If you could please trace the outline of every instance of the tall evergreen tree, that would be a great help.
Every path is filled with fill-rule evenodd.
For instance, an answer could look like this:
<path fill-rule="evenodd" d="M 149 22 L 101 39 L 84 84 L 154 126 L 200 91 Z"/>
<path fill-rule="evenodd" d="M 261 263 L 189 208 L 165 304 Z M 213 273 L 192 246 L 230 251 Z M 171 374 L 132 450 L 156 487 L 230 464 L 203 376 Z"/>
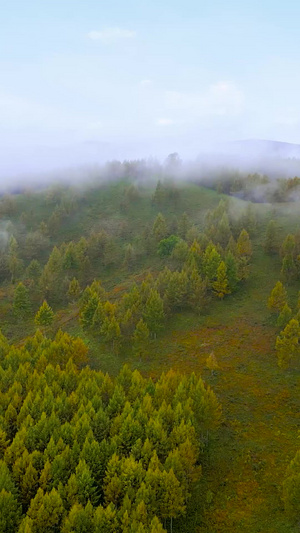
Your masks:
<path fill-rule="evenodd" d="M 52 309 L 44 299 L 44 301 L 42 305 L 35 316 L 35 321 L 36 325 L 41 326 L 49 326 L 53 323 L 54 319 L 54 314 Z"/>
<path fill-rule="evenodd" d="M 144 320 L 148 327 L 151 334 L 155 337 L 159 331 L 163 328 L 165 315 L 164 313 L 163 302 L 159 294 L 156 290 L 152 289 L 151 288 L 149 296 L 146 302 L 144 314 Z"/>
<path fill-rule="evenodd" d="M 13 305 L 14 313 L 17 317 L 24 318 L 28 315 L 31 309 L 31 304 L 29 296 L 29 290 L 20 282 L 15 289 L 14 294 L 14 300 Z"/>

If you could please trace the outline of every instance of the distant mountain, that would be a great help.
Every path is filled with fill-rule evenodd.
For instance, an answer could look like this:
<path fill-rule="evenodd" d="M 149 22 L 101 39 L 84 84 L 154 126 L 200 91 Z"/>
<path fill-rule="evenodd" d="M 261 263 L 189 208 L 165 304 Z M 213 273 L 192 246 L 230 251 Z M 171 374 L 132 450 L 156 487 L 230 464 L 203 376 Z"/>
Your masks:
<path fill-rule="evenodd" d="M 248 140 L 241 140 L 230 143 L 228 143 L 228 150 L 238 154 L 241 156 L 246 155 L 244 156 L 269 157 L 292 158 L 300 158 L 300 145 L 298 144 L 283 142 L 279 141 L 255 139 L 250 139 Z"/>

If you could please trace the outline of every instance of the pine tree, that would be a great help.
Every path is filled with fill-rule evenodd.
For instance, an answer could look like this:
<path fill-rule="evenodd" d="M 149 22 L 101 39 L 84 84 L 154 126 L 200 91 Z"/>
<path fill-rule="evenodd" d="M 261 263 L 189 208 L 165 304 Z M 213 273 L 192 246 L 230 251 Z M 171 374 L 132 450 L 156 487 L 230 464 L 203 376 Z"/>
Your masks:
<path fill-rule="evenodd" d="M 299 342 L 300 332 L 299 322 L 295 319 L 291 319 L 284 329 L 277 338 L 275 346 L 278 360 L 278 364 L 280 368 L 288 368 L 289 364 L 293 357 L 299 356 L 300 352 Z"/>
<path fill-rule="evenodd" d="M 0 492 L 0 529 L 1 533 L 15 533 L 17 530 L 21 515 L 21 509 L 15 496 L 11 492 L 7 492 L 4 488 Z"/>
<path fill-rule="evenodd" d="M 27 268 L 26 273 L 27 277 L 35 282 L 37 282 L 39 279 L 42 273 L 42 268 L 39 262 L 35 259 L 33 259 Z"/>
<path fill-rule="evenodd" d="M 207 291 L 208 287 L 206 281 L 202 279 L 196 268 L 195 268 L 189 273 L 188 296 L 188 303 L 190 308 L 194 311 L 199 314 L 203 311 L 204 308 L 207 303 Z"/>
<path fill-rule="evenodd" d="M 272 290 L 270 296 L 268 300 L 268 307 L 271 311 L 279 314 L 287 303 L 287 294 L 286 290 L 283 285 L 280 281 L 278 281 Z"/>
<path fill-rule="evenodd" d="M 283 328 L 284 328 L 291 319 L 292 317 L 292 311 L 288 304 L 286 303 L 282 309 L 277 319 L 277 326 Z"/>
<path fill-rule="evenodd" d="M 166 221 L 162 214 L 160 213 L 159 213 L 156 218 L 153 225 L 152 232 L 155 239 L 158 242 L 165 238 L 167 235 L 167 228 Z"/>
<path fill-rule="evenodd" d="M 87 329 L 92 327 L 93 325 L 93 319 L 97 308 L 100 301 L 98 296 L 96 292 L 92 291 L 91 294 L 88 299 L 87 302 L 82 309 L 80 316 L 80 320 L 83 327 Z"/>
<path fill-rule="evenodd" d="M 282 263 L 282 267 L 280 272 L 281 276 L 285 282 L 289 282 L 293 280 L 296 276 L 297 268 L 294 260 L 292 254 L 289 253 L 284 256 Z"/>
<path fill-rule="evenodd" d="M 295 240 L 295 236 L 291 234 L 288 234 L 282 244 L 280 252 L 281 257 L 283 258 L 288 255 L 289 255 L 293 257 L 295 249 L 296 244 Z"/>
<path fill-rule="evenodd" d="M 15 289 L 14 294 L 14 300 L 13 305 L 14 313 L 17 317 L 22 318 L 27 317 L 31 309 L 31 304 L 29 296 L 29 292 L 27 288 L 20 282 Z"/>
<path fill-rule="evenodd" d="M 144 317 L 145 322 L 149 329 L 150 333 L 156 337 L 157 333 L 163 328 L 165 315 L 164 316 L 163 302 L 159 294 L 156 290 L 152 289 L 151 288 L 149 296 L 146 302 L 145 308 Z"/>
<path fill-rule="evenodd" d="M 228 285 L 231 292 L 235 291 L 237 287 L 239 279 L 238 276 L 238 267 L 237 262 L 232 252 L 229 250 L 226 255 L 225 258 L 226 271 L 227 273 Z"/>
<path fill-rule="evenodd" d="M 33 520 L 35 533 L 50 533 L 60 530 L 60 526 L 64 512 L 63 502 L 57 490 L 53 488 L 50 493 L 46 493 L 40 488 L 39 488 L 35 497 L 31 501 L 29 509 L 27 513 L 28 517 Z"/>
<path fill-rule="evenodd" d="M 251 257 L 252 253 L 252 247 L 249 235 L 245 229 L 243 229 L 240 234 L 237 243 L 237 255 L 240 257 L 245 257 L 248 261 Z"/>
<path fill-rule="evenodd" d="M 21 496 L 23 505 L 26 507 L 28 506 L 32 498 L 34 497 L 38 487 L 38 475 L 37 471 L 34 467 L 31 462 L 30 462 L 21 480 Z"/>
<path fill-rule="evenodd" d="M 155 205 L 159 206 L 159 207 L 163 205 L 165 199 L 166 193 L 164 188 L 160 180 L 158 180 L 156 188 L 154 194 L 152 198 L 152 203 Z"/>
<path fill-rule="evenodd" d="M 149 336 L 149 330 L 143 319 L 140 319 L 136 326 L 133 336 L 133 351 L 136 356 L 141 360 L 145 355 L 146 354 Z"/>
<path fill-rule="evenodd" d="M 112 346 L 113 350 L 114 351 L 121 336 L 121 332 L 120 327 L 115 317 L 116 316 L 108 316 L 108 317 L 104 319 L 101 330 L 106 342 L 112 342 Z"/>
<path fill-rule="evenodd" d="M 78 281 L 75 277 L 70 281 L 68 289 L 68 297 L 72 302 L 77 301 L 80 295 L 81 291 L 80 286 Z"/>
<path fill-rule="evenodd" d="M 35 322 L 37 326 L 49 326 L 53 323 L 54 319 L 54 315 L 53 311 L 46 301 L 44 300 L 43 304 L 42 305 L 35 316 Z"/>
<path fill-rule="evenodd" d="M 202 267 L 204 275 L 206 276 L 210 283 L 212 283 L 216 280 L 217 276 L 218 268 L 221 262 L 221 257 L 217 250 L 215 246 L 212 243 L 207 246 L 203 256 Z"/>
<path fill-rule="evenodd" d="M 217 278 L 215 282 L 213 284 L 213 289 L 219 298 L 222 299 L 226 294 L 230 294 L 231 290 L 230 292 L 227 276 L 227 270 L 224 261 L 221 261 L 221 262 L 217 270 Z"/>

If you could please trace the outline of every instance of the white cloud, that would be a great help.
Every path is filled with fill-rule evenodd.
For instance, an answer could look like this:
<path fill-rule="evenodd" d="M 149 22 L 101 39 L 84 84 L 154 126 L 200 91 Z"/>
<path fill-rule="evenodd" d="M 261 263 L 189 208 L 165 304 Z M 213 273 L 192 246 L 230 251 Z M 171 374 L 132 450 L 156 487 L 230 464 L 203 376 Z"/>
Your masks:
<path fill-rule="evenodd" d="M 239 88 L 233 83 L 224 81 L 211 85 L 206 91 L 189 93 L 173 91 L 167 91 L 165 94 L 165 100 L 167 108 L 185 113 L 187 117 L 191 116 L 198 117 L 210 115 L 220 116 L 229 115 L 238 115 L 241 111 L 243 106 L 244 98 L 243 94 Z"/>
<path fill-rule="evenodd" d="M 88 33 L 88 38 L 94 41 L 99 41 L 106 45 L 112 44 L 120 40 L 127 39 L 131 39 L 136 36 L 136 32 L 130 30 L 124 29 L 117 27 L 109 27 L 99 31 L 93 30 Z"/>
<path fill-rule="evenodd" d="M 171 119 L 167 118 L 159 118 L 158 120 L 157 118 L 156 124 L 160 126 L 167 126 L 175 124 L 175 121 Z"/>

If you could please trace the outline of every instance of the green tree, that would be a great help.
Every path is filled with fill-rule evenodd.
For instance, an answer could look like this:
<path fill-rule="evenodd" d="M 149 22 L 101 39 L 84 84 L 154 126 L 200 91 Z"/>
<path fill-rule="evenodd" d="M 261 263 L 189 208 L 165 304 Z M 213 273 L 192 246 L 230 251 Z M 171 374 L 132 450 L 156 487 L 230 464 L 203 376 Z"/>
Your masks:
<path fill-rule="evenodd" d="M 0 493 L 0 533 L 15 533 L 17 530 L 21 515 L 21 509 L 15 496 L 10 492 L 8 492 L 3 488 Z"/>
<path fill-rule="evenodd" d="M 163 328 L 165 315 L 164 313 L 163 302 L 159 294 L 156 290 L 152 289 L 151 288 L 149 296 L 146 302 L 145 308 L 144 317 L 145 322 L 148 327 L 151 334 L 155 337 L 159 331 Z"/>
<path fill-rule="evenodd" d="M 152 232 L 156 242 L 159 242 L 166 237 L 167 233 L 167 228 L 166 221 L 162 214 L 160 213 L 159 213 L 156 218 L 153 225 Z"/>
<path fill-rule="evenodd" d="M 179 237 L 175 235 L 170 235 L 170 236 L 166 238 L 161 240 L 158 245 L 158 253 L 160 257 L 167 257 L 171 255 L 175 247 L 180 241 Z"/>
<path fill-rule="evenodd" d="M 53 311 L 46 301 L 44 300 L 43 304 L 42 305 L 35 316 L 35 324 L 38 326 L 42 326 L 46 327 L 51 325 L 53 323 L 54 319 L 54 315 Z"/>
<path fill-rule="evenodd" d="M 207 247 L 204 253 L 203 258 L 202 266 L 203 272 L 211 284 L 216 280 L 218 273 L 218 269 L 221 262 L 221 257 L 216 248 L 211 242 Z"/>
<path fill-rule="evenodd" d="M 29 290 L 20 282 L 15 289 L 14 294 L 14 298 L 13 305 L 14 313 L 17 317 L 22 318 L 26 317 L 27 316 L 31 309 L 31 304 L 29 296 Z"/>
<path fill-rule="evenodd" d="M 100 301 L 99 296 L 95 293 L 97 292 L 92 291 L 86 303 L 82 309 L 81 311 L 80 318 L 81 323 L 83 327 L 87 329 L 92 327 L 93 325 L 93 319 L 97 308 Z"/>
<path fill-rule="evenodd" d="M 290 254 L 286 254 L 283 258 L 281 272 L 280 272 L 283 279 L 287 282 L 289 282 L 293 280 L 296 276 L 297 268 L 294 260 L 292 254 L 288 253 Z"/>
<path fill-rule="evenodd" d="M 144 357 L 147 352 L 148 341 L 149 337 L 149 330 L 146 324 L 143 320 L 144 319 L 140 319 L 136 326 L 133 336 L 133 351 L 136 356 L 141 360 L 143 356 Z"/>
<path fill-rule="evenodd" d="M 229 250 L 226 255 L 225 257 L 226 273 L 227 273 L 228 285 L 231 292 L 235 291 L 237 287 L 239 279 L 238 276 L 238 268 L 237 261 L 234 256 L 232 252 Z"/>
<path fill-rule="evenodd" d="M 195 268 L 189 273 L 188 296 L 188 303 L 190 308 L 198 314 L 202 312 L 204 308 L 207 303 L 207 294 L 208 286 L 206 281 L 202 279 L 197 269 Z"/>
<path fill-rule="evenodd" d="M 109 316 L 104 319 L 101 330 L 106 342 L 111 342 L 113 351 L 117 348 L 117 344 L 121 337 L 121 332 L 119 324 L 116 319 L 115 316 Z"/>
<path fill-rule="evenodd" d="M 28 266 L 26 270 L 26 273 L 27 277 L 35 282 L 37 282 L 39 279 L 42 273 L 42 268 L 39 262 L 35 259 L 33 259 Z"/>

